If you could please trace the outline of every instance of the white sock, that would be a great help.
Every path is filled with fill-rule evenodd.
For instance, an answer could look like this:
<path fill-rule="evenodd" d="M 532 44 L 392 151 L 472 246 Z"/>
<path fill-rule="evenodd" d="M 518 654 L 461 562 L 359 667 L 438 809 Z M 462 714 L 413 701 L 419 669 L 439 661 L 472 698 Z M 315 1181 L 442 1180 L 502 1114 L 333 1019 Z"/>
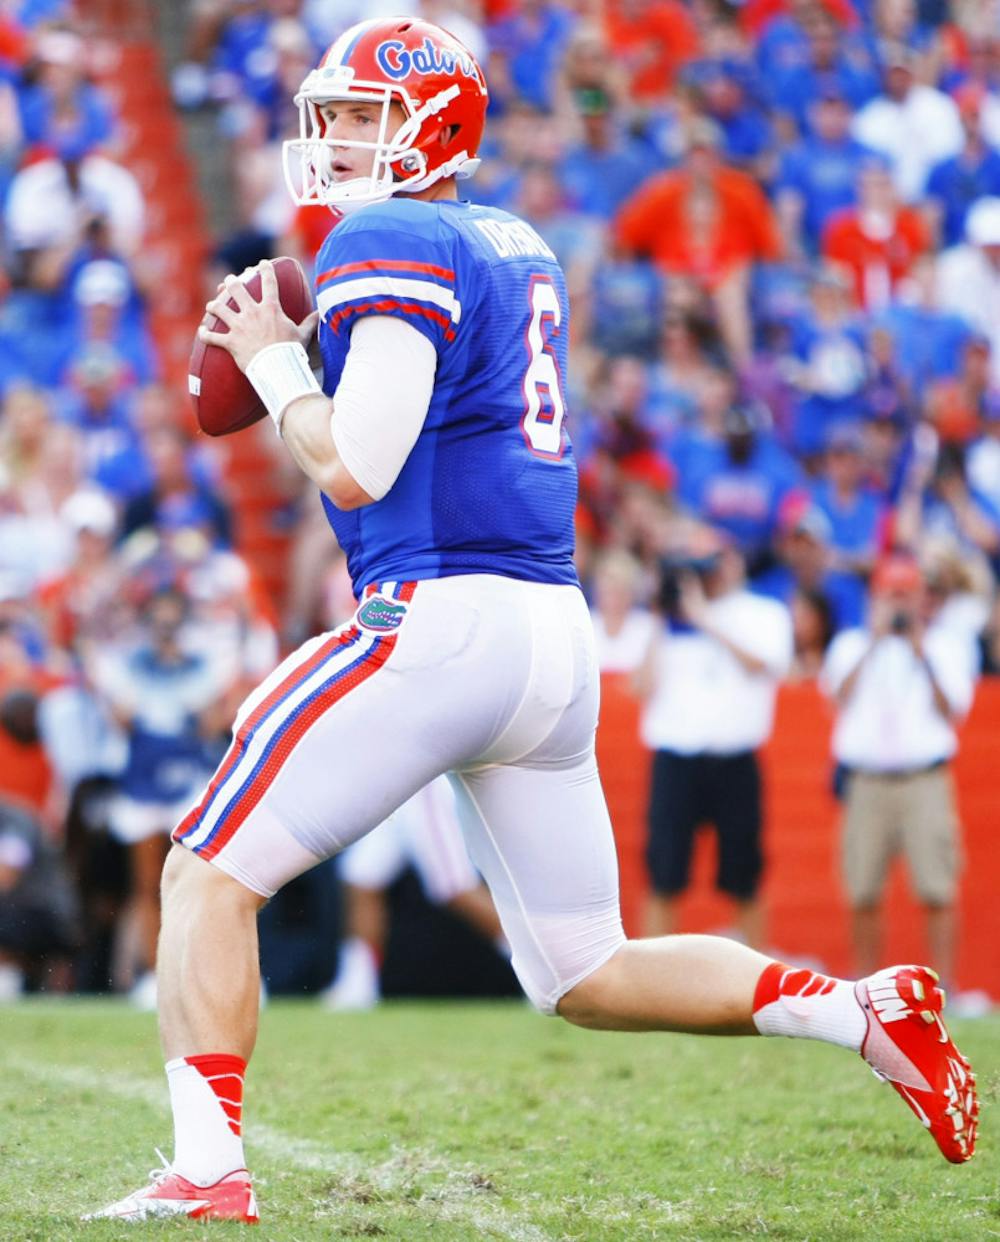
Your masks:
<path fill-rule="evenodd" d="M 18 968 L 9 964 L 0 964 L 0 1002 L 14 1001 L 20 998 L 23 990 L 24 978 L 23 972 Z"/>
<path fill-rule="evenodd" d="M 758 983 L 754 1000 L 753 1021 L 761 1035 L 816 1039 L 860 1051 L 867 1029 L 867 1020 L 855 996 L 853 983 L 823 975 L 806 968 L 792 968 L 774 961 L 764 970 Z"/>
<path fill-rule="evenodd" d="M 205 1056 L 170 1060 L 166 1066 L 174 1122 L 175 1144 L 172 1168 L 195 1185 L 209 1187 L 229 1173 L 246 1167 L 241 1134 L 241 1118 L 244 1062 L 233 1056 Z"/>
<path fill-rule="evenodd" d="M 350 1009 L 363 1009 L 373 1007 L 381 998 L 379 965 L 376 955 L 370 944 L 361 937 L 351 936 L 342 942 L 339 953 L 337 974 L 326 995 L 335 1007 Z"/>

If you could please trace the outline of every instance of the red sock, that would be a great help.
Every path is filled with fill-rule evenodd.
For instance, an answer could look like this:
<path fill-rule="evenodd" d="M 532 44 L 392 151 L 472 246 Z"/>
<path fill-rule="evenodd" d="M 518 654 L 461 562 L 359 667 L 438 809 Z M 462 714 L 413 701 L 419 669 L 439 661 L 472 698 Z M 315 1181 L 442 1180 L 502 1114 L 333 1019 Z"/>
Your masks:
<path fill-rule="evenodd" d="M 769 964 L 762 973 L 756 986 L 753 1003 L 753 1009 L 755 1013 L 764 1006 L 778 1000 L 780 996 L 804 996 L 829 994 L 835 989 L 837 980 L 805 968 L 794 969 L 780 962 L 775 961 Z"/>
<path fill-rule="evenodd" d="M 210 1054 L 185 1057 L 185 1062 L 197 1070 L 207 1082 L 216 1096 L 228 1120 L 229 1128 L 236 1137 L 241 1137 L 241 1119 L 246 1061 L 237 1056 L 229 1054 Z"/>
<path fill-rule="evenodd" d="M 166 1068 L 174 1121 L 175 1143 L 173 1169 L 198 1186 L 210 1186 L 229 1173 L 246 1167 L 241 1134 L 243 1087 L 246 1062 L 233 1054 L 208 1054 L 177 1058 L 167 1063 Z"/>
<path fill-rule="evenodd" d="M 793 968 L 779 962 L 771 962 L 762 972 L 756 985 L 753 1003 L 753 1022 L 761 1034 L 817 1039 L 859 1050 L 866 1031 L 866 1022 L 862 1010 L 855 997 L 853 984 L 804 968 Z"/>

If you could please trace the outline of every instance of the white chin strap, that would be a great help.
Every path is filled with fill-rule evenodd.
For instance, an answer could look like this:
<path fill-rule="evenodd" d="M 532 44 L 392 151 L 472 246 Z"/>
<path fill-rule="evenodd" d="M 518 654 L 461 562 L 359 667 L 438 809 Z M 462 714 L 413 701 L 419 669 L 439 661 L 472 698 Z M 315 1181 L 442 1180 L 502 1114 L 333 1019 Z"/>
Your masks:
<path fill-rule="evenodd" d="M 331 140 L 320 133 L 318 104 L 330 101 L 320 88 L 308 89 L 308 84 L 296 98 L 300 111 L 300 137 L 283 142 L 282 161 L 286 185 L 295 205 L 324 205 L 346 214 L 363 206 L 384 201 L 396 194 L 418 192 L 446 177 L 467 178 L 475 172 L 481 162 L 463 151 L 435 170 L 428 172 L 426 155 L 413 147 L 424 121 L 441 111 L 459 92 L 458 85 L 452 85 L 432 98 L 407 118 L 391 140 L 385 137 L 392 92 L 379 84 L 372 84 L 380 93 L 376 98 L 366 88 L 337 98 L 382 103 L 382 113 L 379 136 L 376 141 Z M 375 155 L 370 175 L 339 182 L 332 179 L 335 153 L 351 150 L 370 151 Z M 406 175 L 400 180 L 393 171 L 394 166 L 400 167 Z M 307 122 L 312 132 L 306 134 Z"/>

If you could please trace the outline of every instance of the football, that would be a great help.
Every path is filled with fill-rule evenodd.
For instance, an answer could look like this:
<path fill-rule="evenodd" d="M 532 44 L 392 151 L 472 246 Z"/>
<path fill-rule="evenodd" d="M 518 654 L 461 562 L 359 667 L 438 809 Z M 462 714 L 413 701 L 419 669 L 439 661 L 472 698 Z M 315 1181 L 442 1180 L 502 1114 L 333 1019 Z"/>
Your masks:
<path fill-rule="evenodd" d="M 196 336 L 189 363 L 188 387 L 197 420 L 202 431 L 213 436 L 228 435 L 245 428 L 267 416 L 267 411 L 253 387 L 227 351 L 219 346 L 204 343 Z M 282 256 L 273 260 L 282 309 L 293 322 L 301 323 L 315 307 L 310 284 L 300 263 L 292 257 Z M 243 283 L 252 297 L 259 302 L 261 298 L 261 275 L 254 269 Z M 207 325 L 211 331 L 225 333 L 229 330 L 218 317 L 213 317 Z M 235 310 L 236 303 L 230 298 L 229 306 Z"/>

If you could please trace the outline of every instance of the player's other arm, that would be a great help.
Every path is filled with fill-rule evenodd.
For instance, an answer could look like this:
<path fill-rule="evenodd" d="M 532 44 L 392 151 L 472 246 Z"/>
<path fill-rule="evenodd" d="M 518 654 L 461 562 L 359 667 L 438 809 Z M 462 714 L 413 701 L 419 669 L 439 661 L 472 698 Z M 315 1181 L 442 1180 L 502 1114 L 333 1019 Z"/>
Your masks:
<path fill-rule="evenodd" d="M 203 341 L 226 348 L 258 389 L 282 437 L 301 470 L 342 510 L 352 510 L 381 499 L 392 486 L 415 442 L 430 404 L 437 356 L 432 344 L 407 323 L 385 317 L 364 318 L 355 324 L 339 387 L 332 399 L 323 394 L 308 367 L 304 350 L 316 328 L 316 315 L 296 326 L 282 311 L 271 263 L 261 263 L 262 297 L 258 304 L 235 277 L 228 277 L 217 299 L 207 305 L 207 314 L 217 314 L 230 330 L 226 333 L 211 333 L 203 324 L 198 332 Z M 238 304 L 234 311 L 227 305 L 230 297 Z"/>
<path fill-rule="evenodd" d="M 331 425 L 334 414 L 334 401 L 321 393 L 299 397 L 287 407 L 281 426 L 280 433 L 289 451 L 301 469 L 340 510 L 352 510 L 373 503 L 376 498 L 363 489 L 341 459 L 331 435 Z"/>
<path fill-rule="evenodd" d="M 319 482 L 311 468 L 319 468 L 325 481 L 319 485 L 339 509 L 354 509 L 383 498 L 395 482 L 418 438 L 430 405 L 438 357 L 432 341 L 403 320 L 387 316 L 371 316 L 357 320 L 351 332 L 350 346 L 332 404 L 313 395 L 290 404 L 281 432 L 287 446 L 306 473 Z"/>

